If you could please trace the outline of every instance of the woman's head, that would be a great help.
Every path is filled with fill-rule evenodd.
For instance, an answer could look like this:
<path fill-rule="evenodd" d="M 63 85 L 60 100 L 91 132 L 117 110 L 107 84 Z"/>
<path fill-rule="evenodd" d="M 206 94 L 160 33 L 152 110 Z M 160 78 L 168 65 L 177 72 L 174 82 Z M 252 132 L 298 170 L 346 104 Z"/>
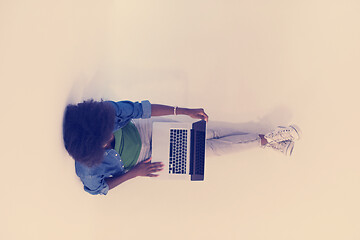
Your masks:
<path fill-rule="evenodd" d="M 103 146 L 111 137 L 114 126 L 115 111 L 111 103 L 105 102 L 103 101 L 99 102 L 92 100 L 85 101 L 76 105 L 71 104 L 67 106 L 64 114 L 63 127 L 63 134 L 64 144 L 67 151 L 75 160 L 88 166 L 92 166 L 102 161 L 105 150 Z"/>

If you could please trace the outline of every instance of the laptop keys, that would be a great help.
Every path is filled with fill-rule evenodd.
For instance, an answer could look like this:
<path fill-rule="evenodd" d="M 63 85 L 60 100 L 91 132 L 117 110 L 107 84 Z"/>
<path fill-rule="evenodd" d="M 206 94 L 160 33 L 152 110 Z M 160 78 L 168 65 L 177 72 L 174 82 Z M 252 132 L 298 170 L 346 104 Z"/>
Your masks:
<path fill-rule="evenodd" d="M 186 168 L 187 146 L 187 130 L 185 129 L 170 129 L 170 141 L 169 162 L 169 173 L 172 174 L 186 174 Z"/>

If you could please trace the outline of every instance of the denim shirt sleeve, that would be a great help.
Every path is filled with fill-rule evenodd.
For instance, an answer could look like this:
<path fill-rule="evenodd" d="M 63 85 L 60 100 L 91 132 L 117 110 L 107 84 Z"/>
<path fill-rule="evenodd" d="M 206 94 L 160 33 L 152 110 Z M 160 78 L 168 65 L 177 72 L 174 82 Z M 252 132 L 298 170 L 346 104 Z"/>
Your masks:
<path fill-rule="evenodd" d="M 89 175 L 85 176 L 82 176 L 81 179 L 84 185 L 84 190 L 89 193 L 95 195 L 100 194 L 105 195 L 108 193 L 109 189 L 109 187 L 105 180 L 106 179 L 102 176 L 94 175 Z"/>
<path fill-rule="evenodd" d="M 98 165 L 91 167 L 87 166 L 75 161 L 75 168 L 77 176 L 80 178 L 84 186 L 84 190 L 89 193 L 93 195 L 101 194 L 105 195 L 109 192 L 109 187 L 105 180 L 106 178 L 111 177 L 116 177 L 124 174 L 125 172 L 124 166 L 119 154 L 113 149 L 105 150 L 103 161 Z"/>
<path fill-rule="evenodd" d="M 118 127 L 122 127 L 126 125 L 131 119 L 142 118 L 150 118 L 151 116 L 151 103 L 147 100 L 145 100 L 140 102 L 122 101 L 117 102 L 111 101 L 106 101 L 111 103 L 114 107 L 115 108 L 116 116 L 115 122 L 117 123 Z"/>

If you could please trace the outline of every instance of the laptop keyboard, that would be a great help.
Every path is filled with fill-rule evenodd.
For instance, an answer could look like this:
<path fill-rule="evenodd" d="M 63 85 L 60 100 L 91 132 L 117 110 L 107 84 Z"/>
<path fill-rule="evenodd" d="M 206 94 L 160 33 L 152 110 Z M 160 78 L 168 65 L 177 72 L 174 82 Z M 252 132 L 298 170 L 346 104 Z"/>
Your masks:
<path fill-rule="evenodd" d="M 170 144 L 169 165 L 169 173 L 172 174 L 186 174 L 187 148 L 187 138 L 188 130 L 186 129 L 170 129 Z"/>

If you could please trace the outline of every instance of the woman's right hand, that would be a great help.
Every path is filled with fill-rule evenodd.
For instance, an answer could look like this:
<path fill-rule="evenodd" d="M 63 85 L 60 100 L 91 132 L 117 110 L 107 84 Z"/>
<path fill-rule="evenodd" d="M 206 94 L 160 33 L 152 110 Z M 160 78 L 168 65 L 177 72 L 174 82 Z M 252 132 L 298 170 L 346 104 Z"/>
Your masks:
<path fill-rule="evenodd" d="M 155 162 L 151 163 L 151 156 L 150 158 L 139 163 L 131 170 L 134 171 L 134 172 L 136 176 L 141 176 L 156 177 L 159 175 L 153 173 L 163 170 L 163 163 L 159 162 Z"/>

